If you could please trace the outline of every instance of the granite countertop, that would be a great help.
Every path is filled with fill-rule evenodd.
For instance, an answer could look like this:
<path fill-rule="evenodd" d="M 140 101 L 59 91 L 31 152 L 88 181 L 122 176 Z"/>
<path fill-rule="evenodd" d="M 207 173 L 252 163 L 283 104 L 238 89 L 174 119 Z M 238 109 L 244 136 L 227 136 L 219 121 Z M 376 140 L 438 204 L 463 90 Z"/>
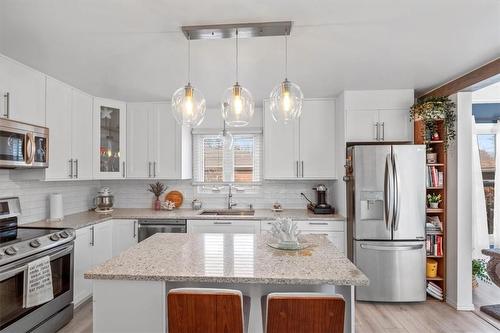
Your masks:
<path fill-rule="evenodd" d="M 317 284 L 368 286 L 368 278 L 343 255 L 324 235 L 302 235 L 302 240 L 312 244 L 311 247 L 298 251 L 288 251 L 273 249 L 267 245 L 270 235 L 238 234 L 178 234 L 158 233 L 85 273 L 85 278 L 101 280 L 138 280 L 222 283 L 296 284 Z"/>
<path fill-rule="evenodd" d="M 164 211 L 166 210 L 157 211 L 145 208 L 115 208 L 111 214 L 100 214 L 93 211 L 82 212 L 65 216 L 64 220 L 56 222 L 52 221 L 44 220 L 22 225 L 26 227 L 61 228 L 68 228 L 77 229 L 114 219 L 178 219 L 195 220 L 193 219 L 211 220 L 215 219 L 220 220 L 273 220 L 279 217 L 290 217 L 295 220 L 314 220 L 343 221 L 344 217 L 338 214 L 333 214 L 315 215 L 306 209 L 286 209 L 278 213 L 274 212 L 269 209 L 256 209 L 254 216 L 229 216 L 199 215 L 204 210 L 180 209 L 176 209 L 172 211 Z"/>

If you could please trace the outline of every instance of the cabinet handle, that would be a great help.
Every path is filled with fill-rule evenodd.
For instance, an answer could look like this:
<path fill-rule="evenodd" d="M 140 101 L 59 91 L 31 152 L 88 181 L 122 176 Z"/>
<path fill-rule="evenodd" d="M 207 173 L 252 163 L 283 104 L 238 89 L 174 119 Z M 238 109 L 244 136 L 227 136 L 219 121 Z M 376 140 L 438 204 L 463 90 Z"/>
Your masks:
<path fill-rule="evenodd" d="M 328 225 L 328 222 L 309 222 L 309 225 Z"/>
<path fill-rule="evenodd" d="M 78 159 L 74 159 L 75 167 L 75 174 L 74 178 L 78 178 L 79 176 L 79 168 Z"/>
<path fill-rule="evenodd" d="M 94 226 L 92 226 L 90 230 L 91 230 L 91 240 L 90 245 L 93 246 L 95 245 L 95 241 Z"/>
<path fill-rule="evenodd" d="M 374 140 L 377 140 L 378 142 L 379 136 L 378 122 L 376 123 L 374 123 Z"/>
<path fill-rule="evenodd" d="M 299 175 L 299 161 L 296 161 L 296 176 L 298 179 Z"/>
<path fill-rule="evenodd" d="M 70 159 L 69 161 L 70 169 L 69 178 L 73 178 L 73 171 L 74 173 L 73 166 L 73 159 Z"/>
<path fill-rule="evenodd" d="M 148 162 L 148 177 L 151 178 L 151 162 Z"/>
<path fill-rule="evenodd" d="M 7 91 L 4 95 L 5 100 L 4 101 L 5 105 L 4 116 L 7 118 L 11 117 L 10 116 L 10 93 L 8 92 Z"/>
<path fill-rule="evenodd" d="M 137 235 L 137 229 L 136 231 L 137 221 L 134 221 L 133 226 L 133 238 L 135 239 Z"/>
<path fill-rule="evenodd" d="M 304 176 L 304 161 L 301 161 L 301 169 L 302 179 Z"/>
<path fill-rule="evenodd" d="M 382 122 L 381 125 L 382 129 L 382 133 L 381 140 L 384 141 L 385 139 L 385 122 Z"/>
<path fill-rule="evenodd" d="M 126 177 L 125 166 L 126 164 L 124 160 L 122 163 L 122 177 L 124 178 Z"/>
<path fill-rule="evenodd" d="M 153 164 L 153 177 L 156 178 L 156 161 L 154 161 Z"/>
<path fill-rule="evenodd" d="M 231 222 L 224 222 L 220 221 L 216 221 L 212 223 L 215 225 L 230 225 L 233 223 Z"/>

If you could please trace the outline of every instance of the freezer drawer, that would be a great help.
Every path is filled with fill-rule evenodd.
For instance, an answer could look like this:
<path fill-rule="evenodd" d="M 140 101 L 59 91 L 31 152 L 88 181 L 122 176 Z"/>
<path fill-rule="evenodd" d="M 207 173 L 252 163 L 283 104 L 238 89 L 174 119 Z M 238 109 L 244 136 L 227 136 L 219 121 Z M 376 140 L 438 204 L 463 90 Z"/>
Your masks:
<path fill-rule="evenodd" d="M 420 241 L 392 242 L 360 241 L 354 241 L 354 263 L 369 279 L 369 287 L 356 287 L 356 300 L 367 301 L 394 302 L 414 302 L 425 301 L 426 297 L 425 260 L 425 242 Z"/>

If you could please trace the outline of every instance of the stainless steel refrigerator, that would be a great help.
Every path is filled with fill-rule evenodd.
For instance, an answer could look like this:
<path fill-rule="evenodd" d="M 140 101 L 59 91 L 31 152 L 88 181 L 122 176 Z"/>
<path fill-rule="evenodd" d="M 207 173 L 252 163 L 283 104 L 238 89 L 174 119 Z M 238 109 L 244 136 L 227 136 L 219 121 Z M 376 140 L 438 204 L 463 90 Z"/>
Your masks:
<path fill-rule="evenodd" d="M 369 286 L 356 288 L 356 299 L 366 301 L 397 302 L 409 302 L 424 301 L 426 297 L 426 287 L 425 268 L 426 264 L 425 233 L 426 207 L 425 203 L 426 183 L 425 145 L 362 145 L 348 147 L 348 163 L 351 167 L 351 174 L 348 181 L 348 221 L 352 223 L 353 249 L 352 253 L 354 262 L 368 277 L 370 281 Z"/>

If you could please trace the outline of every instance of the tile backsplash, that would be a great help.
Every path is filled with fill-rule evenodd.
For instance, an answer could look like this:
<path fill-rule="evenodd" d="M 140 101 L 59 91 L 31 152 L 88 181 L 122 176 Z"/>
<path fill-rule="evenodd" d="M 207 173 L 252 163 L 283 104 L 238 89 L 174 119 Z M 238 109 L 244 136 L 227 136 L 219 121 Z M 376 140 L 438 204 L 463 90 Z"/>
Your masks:
<path fill-rule="evenodd" d="M 17 171 L 0 170 L 0 197 L 19 196 L 21 201 L 22 213 L 21 223 L 27 223 L 44 219 L 49 216 L 49 194 L 54 193 L 61 193 L 63 197 L 64 215 L 85 211 L 93 206 L 93 199 L 99 189 L 104 186 L 110 187 L 115 197 L 115 208 L 147 208 L 152 206 L 153 195 L 147 191 L 147 186 L 154 180 L 123 180 L 59 181 L 17 180 L 13 180 L 9 173 Z M 256 208 L 270 208 L 272 204 L 277 201 L 281 203 L 284 208 L 305 208 L 306 200 L 299 194 L 303 192 L 312 200 L 316 200 L 315 193 L 311 188 L 319 183 L 323 183 L 330 189 L 327 194 L 329 203 L 334 203 L 333 192 L 333 181 L 312 181 L 294 180 L 292 181 L 265 181 L 260 185 L 256 187 L 256 191 L 249 193 L 233 191 L 233 200 L 238 204 L 238 208 L 244 208 L 251 204 Z M 226 193 L 198 193 L 198 186 L 193 186 L 190 179 L 183 181 L 161 181 L 168 185 L 168 190 L 178 190 L 184 194 L 184 202 L 183 207 L 189 208 L 192 200 L 196 198 L 201 200 L 204 208 L 223 208 L 226 203 Z"/>

